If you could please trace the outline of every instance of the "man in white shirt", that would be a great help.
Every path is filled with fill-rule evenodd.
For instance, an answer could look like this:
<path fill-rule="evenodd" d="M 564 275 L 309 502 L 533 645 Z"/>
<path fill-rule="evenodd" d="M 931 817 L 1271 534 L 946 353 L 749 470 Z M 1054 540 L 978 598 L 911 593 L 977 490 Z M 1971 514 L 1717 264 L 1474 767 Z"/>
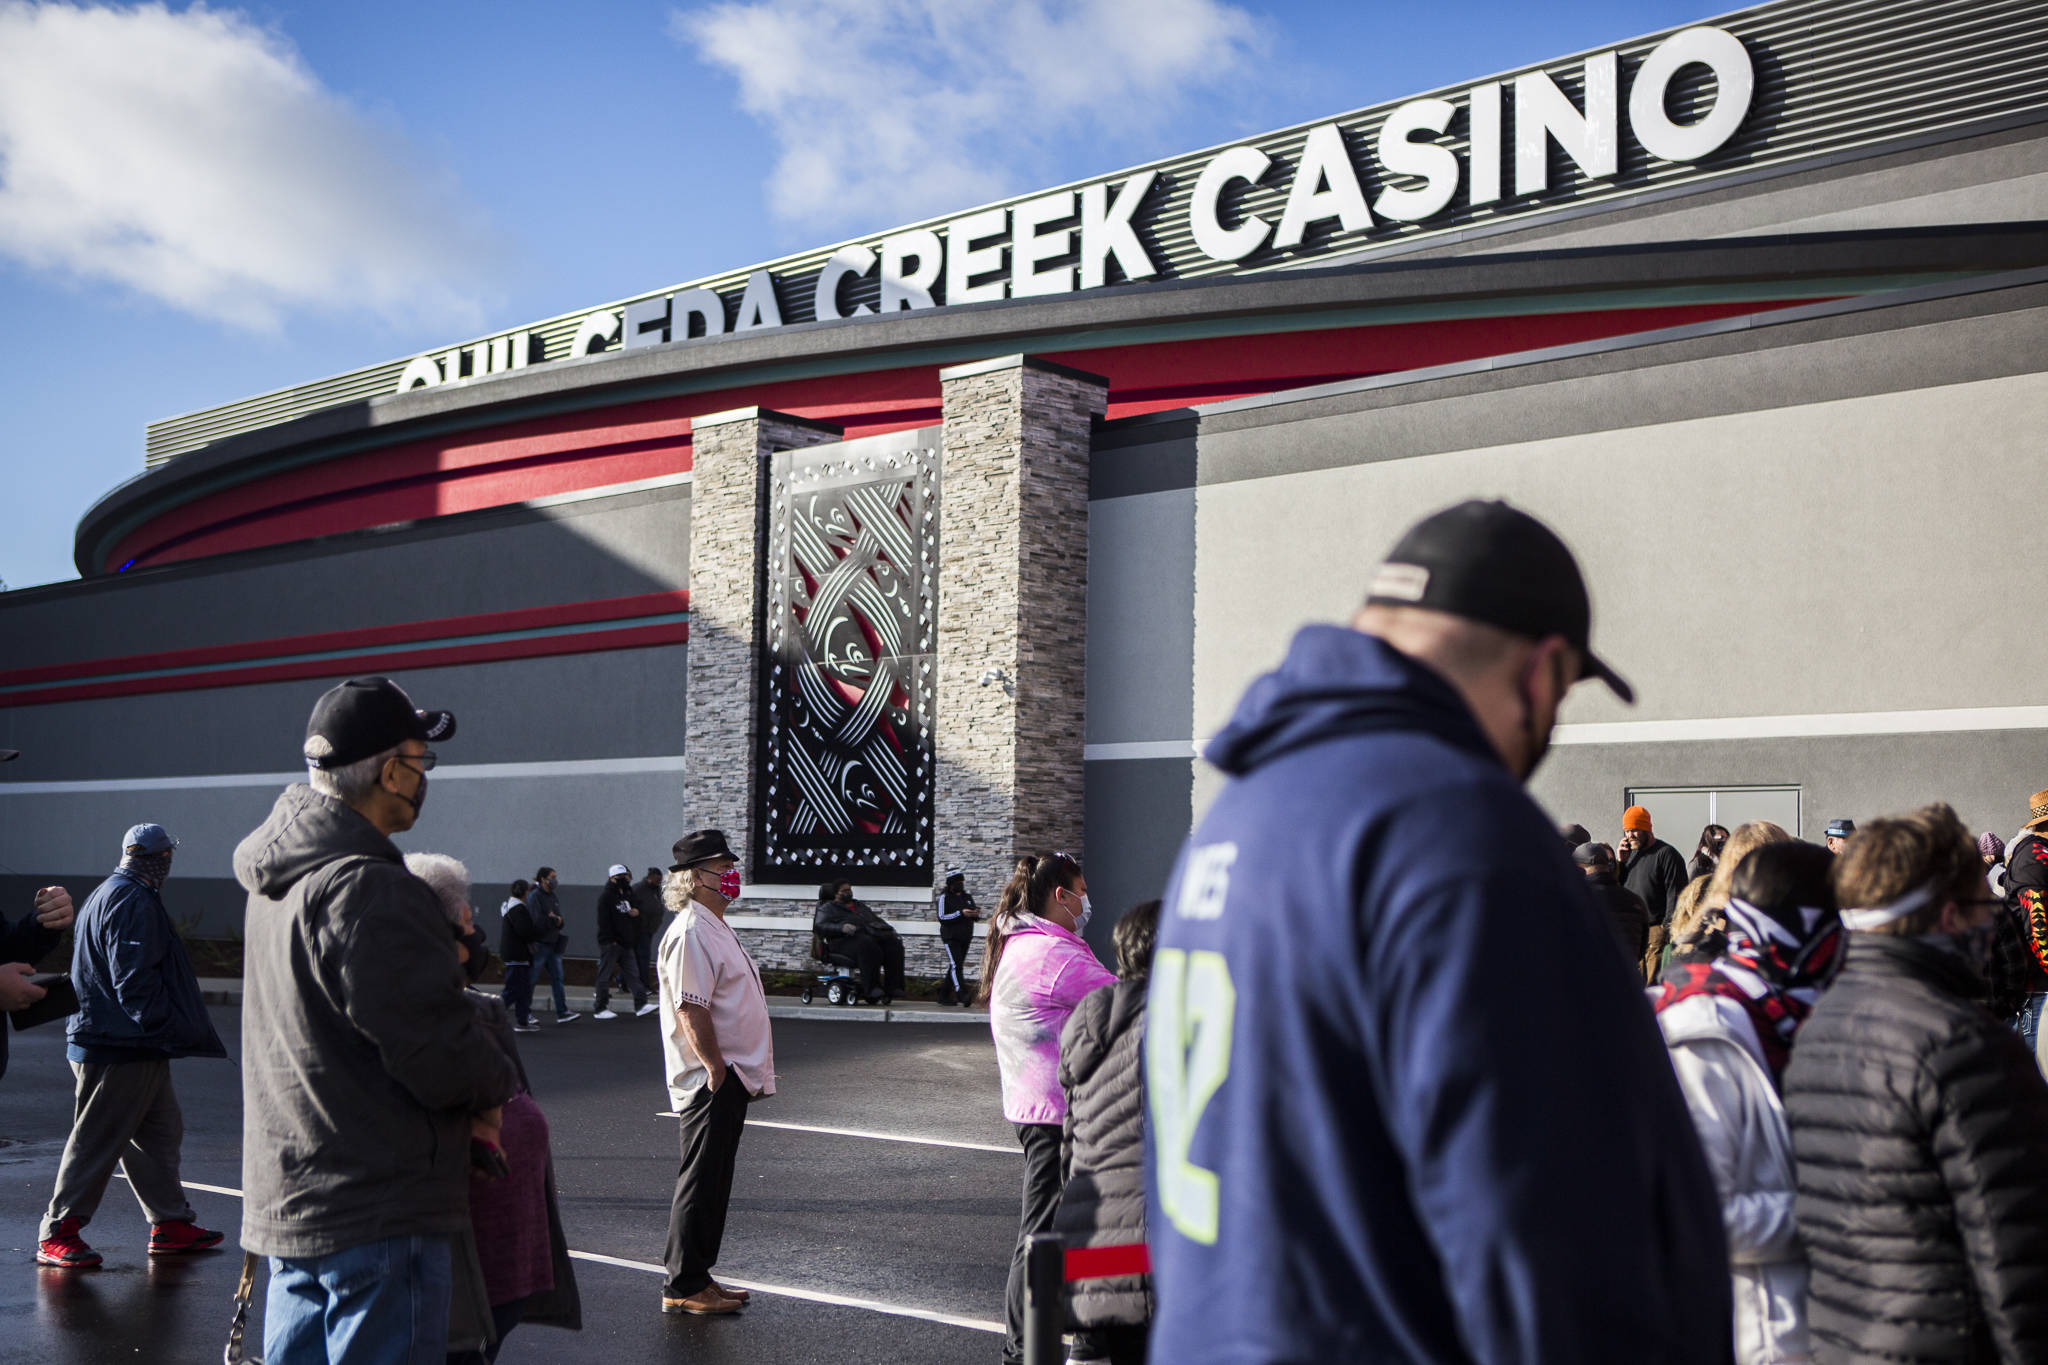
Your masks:
<path fill-rule="evenodd" d="M 723 1314 L 736 1312 L 748 1299 L 747 1290 L 722 1288 L 710 1275 L 719 1251 L 747 1104 L 775 1091 L 771 1033 L 759 971 L 723 917 L 742 890 L 736 859 L 721 830 L 709 829 L 685 835 L 675 843 L 665 899 L 677 914 L 659 949 L 659 989 L 667 1083 L 680 1123 L 680 1163 L 673 1199 L 665 1260 L 664 1313 Z"/>

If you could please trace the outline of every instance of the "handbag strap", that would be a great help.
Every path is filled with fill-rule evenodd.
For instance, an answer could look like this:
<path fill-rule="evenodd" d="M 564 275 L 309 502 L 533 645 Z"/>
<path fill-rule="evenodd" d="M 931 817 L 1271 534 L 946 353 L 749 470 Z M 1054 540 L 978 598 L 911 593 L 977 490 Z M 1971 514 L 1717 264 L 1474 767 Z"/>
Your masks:
<path fill-rule="evenodd" d="M 243 1365 L 247 1359 L 243 1349 L 243 1340 L 248 1312 L 252 1299 L 258 1258 L 255 1253 L 246 1253 L 235 1298 L 236 1310 L 223 1357 L 224 1365 Z"/>

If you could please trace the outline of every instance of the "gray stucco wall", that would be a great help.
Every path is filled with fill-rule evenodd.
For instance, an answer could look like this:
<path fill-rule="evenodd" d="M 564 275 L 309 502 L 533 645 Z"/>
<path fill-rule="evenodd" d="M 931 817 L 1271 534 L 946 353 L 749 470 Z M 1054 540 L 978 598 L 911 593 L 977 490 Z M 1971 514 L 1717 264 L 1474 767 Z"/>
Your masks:
<path fill-rule="evenodd" d="M 556 505 L 449 517 L 424 527 L 361 533 L 300 546 L 0 597 L 0 669 L 664 592 L 684 586 L 689 489 L 675 486 Z M 494 906 L 504 884 L 546 862 L 562 869 L 572 934 L 590 946 L 589 905 L 609 863 L 665 864 L 667 846 L 686 825 L 681 796 L 686 645 L 669 645 L 458 666 L 389 668 L 422 704 L 455 710 L 460 731 L 443 745 L 420 826 L 399 844 L 463 857 Z M 303 769 L 298 749 L 311 703 L 334 679 L 365 671 L 343 659 L 332 677 L 0 709 L 0 742 L 24 753 L 0 772 L 0 872 L 28 885 L 56 881 L 81 893 L 114 864 L 120 832 L 142 819 L 163 822 L 182 842 L 172 887 L 175 912 L 200 916 L 204 933 L 219 934 L 240 923 L 241 898 L 231 879 L 232 847 L 265 816 L 284 776 Z"/>
<path fill-rule="evenodd" d="M 1857 714 L 2038 705 L 2048 643 L 2014 626 L 2013 610 L 2037 591 L 2031 507 L 2008 493 L 2035 480 L 2048 405 L 2048 298 L 2037 285 L 1747 332 L 1482 375 L 1204 412 L 1196 518 L 1194 737 L 1212 734 L 1249 681 L 1279 658 L 1294 630 L 1307 621 L 1347 619 L 1372 565 L 1417 516 L 1469 496 L 1505 497 L 1545 518 L 1575 547 L 1593 590 L 1596 645 L 1636 684 L 1641 704 L 1627 710 L 1600 688 L 1581 688 L 1566 705 L 1560 745 L 1535 787 L 1559 817 L 1607 830 L 1629 785 L 1800 784 L 1808 823 L 1946 798 L 1981 827 L 2007 830 L 2048 773 L 2045 732 L 2031 728 L 1902 735 L 1857 734 Z M 1708 743 L 1636 742 L 1582 725 L 1665 723 L 1720 717 L 1757 718 L 1766 738 Z M 1797 738 L 1805 717 L 1847 715 L 1834 735 Z M 1215 786 L 1206 770 L 1196 778 L 1197 811 Z"/>

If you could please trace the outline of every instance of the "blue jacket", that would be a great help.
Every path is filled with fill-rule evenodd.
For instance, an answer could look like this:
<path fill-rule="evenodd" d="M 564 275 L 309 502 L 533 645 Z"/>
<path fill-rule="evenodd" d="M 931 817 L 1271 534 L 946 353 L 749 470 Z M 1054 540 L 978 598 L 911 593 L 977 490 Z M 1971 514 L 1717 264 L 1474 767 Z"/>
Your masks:
<path fill-rule="evenodd" d="M 1316 626 L 1299 632 L 1281 669 L 1255 682 L 1205 756 L 1232 778 L 1191 836 L 1167 890 L 1148 1003 L 1148 1225 L 1158 1299 L 1152 1358 L 1188 1365 L 1198 1362 L 1484 1362 L 1488 1365 L 1725 1365 L 1732 1355 L 1729 1271 L 1716 1191 L 1639 980 L 1622 960 L 1551 824 L 1502 764 L 1459 694 L 1438 674 L 1352 629 Z"/>
<path fill-rule="evenodd" d="M 75 919 L 71 976 L 81 1007 L 67 1022 L 68 1056 L 74 1061 L 106 1063 L 186 1057 L 225 1057 L 225 1050 L 208 1017 L 189 958 L 158 893 L 138 877 L 118 869 L 91 894 Z"/>

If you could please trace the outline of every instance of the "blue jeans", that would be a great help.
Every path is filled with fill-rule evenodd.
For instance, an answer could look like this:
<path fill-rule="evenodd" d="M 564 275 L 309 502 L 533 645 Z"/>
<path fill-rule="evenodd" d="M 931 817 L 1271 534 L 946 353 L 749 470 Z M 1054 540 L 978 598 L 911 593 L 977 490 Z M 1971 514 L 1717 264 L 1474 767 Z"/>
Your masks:
<path fill-rule="evenodd" d="M 263 1358 L 270 1365 L 443 1365 L 447 1352 L 452 1277 L 450 1246 L 447 1237 L 398 1236 L 318 1257 L 269 1259 L 270 1277 L 265 1309 Z"/>
<path fill-rule="evenodd" d="M 2013 1022 L 2030 1052 L 2034 1054 L 2038 1066 L 2048 1075 L 2048 1058 L 2044 1058 L 2042 1051 L 2041 1024 L 2044 1006 L 2048 1006 L 2048 994 L 2030 994 Z"/>
<path fill-rule="evenodd" d="M 553 946 L 536 943 L 532 947 L 532 969 L 533 981 L 537 985 L 544 975 L 551 982 L 555 1012 L 558 1018 L 566 1016 L 568 1012 L 564 987 L 564 973 L 561 953 Z"/>

